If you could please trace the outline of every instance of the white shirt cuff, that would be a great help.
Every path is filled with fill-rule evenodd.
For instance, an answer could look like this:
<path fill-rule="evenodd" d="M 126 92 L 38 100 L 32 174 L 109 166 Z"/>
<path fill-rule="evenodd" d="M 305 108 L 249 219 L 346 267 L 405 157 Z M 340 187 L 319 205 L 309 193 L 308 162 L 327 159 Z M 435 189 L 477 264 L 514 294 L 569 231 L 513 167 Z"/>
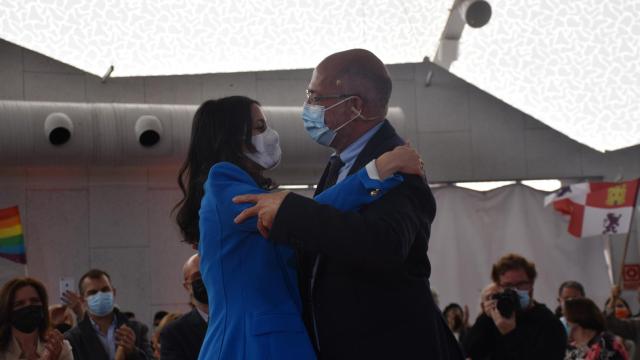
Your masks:
<path fill-rule="evenodd" d="M 375 159 L 371 161 L 366 165 L 366 170 L 369 178 L 373 180 L 377 180 L 381 181 L 378 171 L 378 170 L 375 163 Z"/>

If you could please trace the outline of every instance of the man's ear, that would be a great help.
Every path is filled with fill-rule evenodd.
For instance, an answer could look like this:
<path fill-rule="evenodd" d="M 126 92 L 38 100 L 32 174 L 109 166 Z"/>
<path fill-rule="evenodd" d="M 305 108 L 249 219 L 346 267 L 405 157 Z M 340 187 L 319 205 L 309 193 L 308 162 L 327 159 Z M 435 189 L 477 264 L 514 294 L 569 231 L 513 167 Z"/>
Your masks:
<path fill-rule="evenodd" d="M 116 288 L 112 288 L 112 290 L 114 298 L 116 297 Z"/>
<path fill-rule="evenodd" d="M 351 111 L 355 114 L 357 114 L 362 115 L 364 104 L 363 100 L 358 96 L 356 96 L 351 99 Z"/>

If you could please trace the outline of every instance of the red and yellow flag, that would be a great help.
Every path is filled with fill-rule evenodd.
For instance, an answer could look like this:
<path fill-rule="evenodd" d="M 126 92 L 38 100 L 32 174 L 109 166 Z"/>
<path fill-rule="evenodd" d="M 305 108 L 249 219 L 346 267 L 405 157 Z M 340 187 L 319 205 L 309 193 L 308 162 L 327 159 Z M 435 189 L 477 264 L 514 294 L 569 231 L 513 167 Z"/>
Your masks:
<path fill-rule="evenodd" d="M 628 233 L 631 227 L 638 190 L 640 183 L 640 179 L 621 182 L 598 182 L 575 184 L 561 189 L 545 198 L 545 205 L 552 203 L 557 211 L 570 216 L 569 233 L 577 237 L 586 237 L 590 236 Z"/>

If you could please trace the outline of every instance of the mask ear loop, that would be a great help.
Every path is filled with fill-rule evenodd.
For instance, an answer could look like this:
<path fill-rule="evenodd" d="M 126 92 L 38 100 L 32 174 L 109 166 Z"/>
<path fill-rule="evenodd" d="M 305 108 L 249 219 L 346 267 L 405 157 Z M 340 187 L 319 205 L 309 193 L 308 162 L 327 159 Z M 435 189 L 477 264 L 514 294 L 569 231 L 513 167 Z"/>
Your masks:
<path fill-rule="evenodd" d="M 354 121 L 355 120 L 360 117 L 361 118 L 366 121 L 371 121 L 376 119 L 374 118 L 367 118 L 361 115 L 361 113 L 360 111 L 357 115 L 348 121 L 341 125 L 337 128 L 333 130 L 336 133 L 347 125 Z M 358 112 L 358 111 L 355 107 L 351 107 L 351 110 L 355 112 Z"/>
<path fill-rule="evenodd" d="M 351 110 L 354 112 L 358 113 L 355 118 L 361 117 L 360 118 L 366 121 L 371 121 L 377 119 L 374 117 L 366 117 L 362 116 L 362 111 L 359 111 L 354 107 L 352 105 Z"/>

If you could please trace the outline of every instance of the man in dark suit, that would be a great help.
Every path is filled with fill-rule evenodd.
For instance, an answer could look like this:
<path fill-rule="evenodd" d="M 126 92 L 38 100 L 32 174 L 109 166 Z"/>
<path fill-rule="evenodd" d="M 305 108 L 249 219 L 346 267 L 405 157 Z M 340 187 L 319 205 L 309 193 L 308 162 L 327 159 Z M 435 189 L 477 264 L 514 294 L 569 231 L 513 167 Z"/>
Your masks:
<path fill-rule="evenodd" d="M 144 325 L 134 320 L 128 320 L 114 305 L 116 290 L 111 284 L 111 280 L 108 274 L 102 270 L 92 269 L 83 275 L 79 282 L 79 291 L 86 304 L 87 312 L 77 326 L 68 331 L 63 335 L 71 343 L 74 360 L 112 360 L 116 358 L 116 354 L 121 353 L 128 360 L 134 360 L 153 359 L 153 353 L 147 336 L 148 328 Z"/>
<path fill-rule="evenodd" d="M 208 318 L 208 296 L 201 278 L 199 256 L 196 254 L 189 258 L 183 267 L 184 282 L 183 286 L 189 293 L 193 302 L 194 306 L 193 310 L 167 325 L 160 334 L 160 338 L 161 360 L 197 360 L 200 350 L 206 334 Z"/>
<path fill-rule="evenodd" d="M 299 249 L 299 274 L 301 295 L 305 303 L 304 315 L 308 330 L 321 359 L 462 359 L 461 351 L 432 298 L 429 281 L 431 269 L 427 254 L 430 227 L 435 215 L 435 201 L 424 177 L 404 175 L 405 182 L 359 212 L 344 213 L 296 194 L 284 192 L 259 195 L 244 195 L 233 200 L 237 202 L 252 202 L 256 204 L 239 215 L 236 222 L 258 215 L 258 229 L 272 241 L 293 246 Z M 386 119 L 391 89 L 391 80 L 383 63 L 370 51 L 356 49 L 334 54 L 323 60 L 315 69 L 307 90 L 307 100 L 303 112 L 305 127 L 311 137 L 336 151 L 320 180 L 317 189 L 318 193 L 357 171 L 382 154 L 404 143 Z"/>

